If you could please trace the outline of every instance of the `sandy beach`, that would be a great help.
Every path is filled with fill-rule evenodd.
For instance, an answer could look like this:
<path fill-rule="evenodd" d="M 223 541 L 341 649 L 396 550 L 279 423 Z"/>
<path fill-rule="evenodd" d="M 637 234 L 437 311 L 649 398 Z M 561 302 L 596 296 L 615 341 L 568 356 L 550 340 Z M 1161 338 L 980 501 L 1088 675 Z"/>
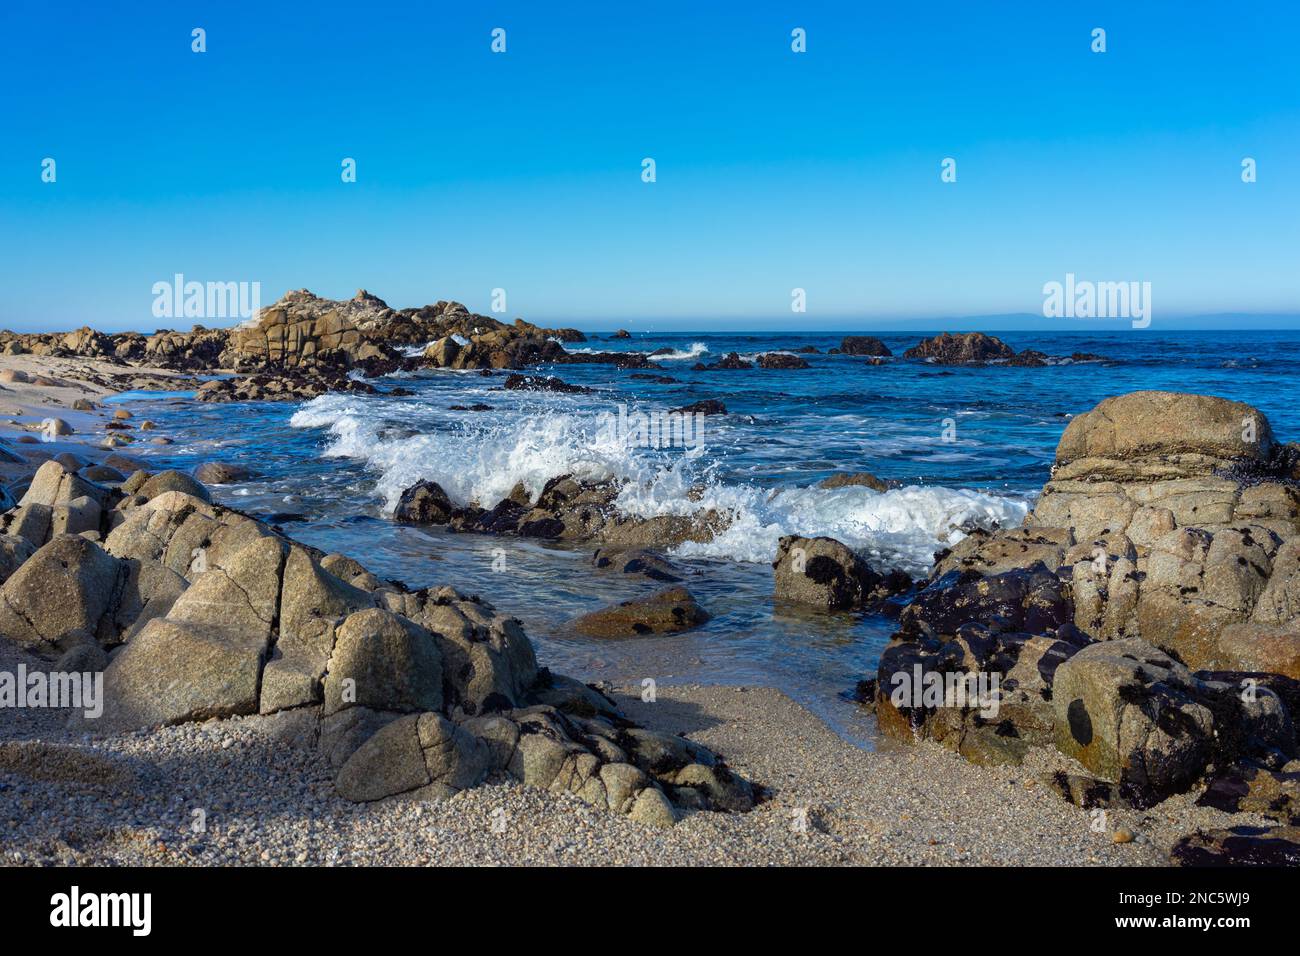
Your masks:
<path fill-rule="evenodd" d="M 593 808 L 570 794 L 559 795 L 513 783 L 487 784 L 434 803 L 400 799 L 360 806 L 338 798 L 299 721 L 289 714 L 192 724 L 99 740 L 67 734 L 42 711 L 10 728 L 0 751 L 8 785 L 0 794 L 0 820 L 6 824 L 0 859 L 7 864 L 278 865 L 1163 865 L 1172 842 L 1198 827 L 1263 823 L 1262 818 L 1194 807 L 1189 794 L 1147 812 L 1111 810 L 1099 828 L 1092 813 L 1066 804 L 1042 782 L 1047 768 L 983 769 L 929 743 L 868 752 L 848 744 L 779 692 L 762 688 L 684 686 L 661 688 L 657 702 L 648 705 L 626 690 L 615 695 L 637 722 L 705 743 L 769 795 L 748 814 L 693 813 L 667 831 Z M 195 810 L 203 810 L 207 831 L 194 833 Z M 1135 841 L 1117 845 L 1113 833 L 1125 827 Z M 12 668 L 19 662 L 9 649 L 0 667 Z"/>

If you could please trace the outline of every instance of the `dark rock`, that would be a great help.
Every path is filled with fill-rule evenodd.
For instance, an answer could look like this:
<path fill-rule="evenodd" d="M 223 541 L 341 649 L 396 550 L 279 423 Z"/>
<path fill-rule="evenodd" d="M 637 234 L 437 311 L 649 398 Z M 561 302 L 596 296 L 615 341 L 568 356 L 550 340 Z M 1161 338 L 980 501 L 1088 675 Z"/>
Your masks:
<path fill-rule="evenodd" d="M 1012 358 L 1015 352 L 999 339 L 977 332 L 955 335 L 945 333 L 922 342 L 904 353 L 904 358 L 929 360 L 939 364 L 962 364 Z"/>
<path fill-rule="evenodd" d="M 633 373 L 629 378 L 647 381 L 657 384 L 676 384 L 680 381 L 672 376 L 641 373 Z"/>
<path fill-rule="evenodd" d="M 1057 771 L 1048 779 L 1048 783 L 1066 802 L 1084 809 L 1116 807 L 1128 805 L 1118 797 L 1117 788 L 1108 782 L 1084 775 Z"/>
<path fill-rule="evenodd" d="M 1073 609 L 1067 591 L 1058 576 L 1040 562 L 1027 569 L 1017 569 L 999 574 L 986 576 L 972 570 L 948 572 L 926 586 L 900 615 L 900 625 L 904 633 L 943 636 L 954 635 L 963 623 L 978 621 L 998 631 L 1021 631 L 1033 634 L 1049 634 L 1073 619 Z"/>
<path fill-rule="evenodd" d="M 705 399 L 671 410 L 675 413 L 714 415 L 728 415 L 727 407 L 718 399 Z"/>
<path fill-rule="evenodd" d="M 393 515 L 398 522 L 410 524 L 448 524 L 456 510 L 455 506 L 439 484 L 429 481 L 422 481 L 404 490 Z"/>
<path fill-rule="evenodd" d="M 732 352 L 727 354 L 720 360 L 714 363 L 697 363 L 693 366 L 694 370 L 706 371 L 723 370 L 747 370 L 753 367 L 752 363 L 741 359 L 738 353 Z"/>
<path fill-rule="evenodd" d="M 774 562 L 774 596 L 776 600 L 803 605 L 827 611 L 864 608 L 910 587 L 911 581 L 905 574 L 880 575 L 849 547 L 829 537 L 807 538 L 792 535 L 783 537 L 779 542 L 777 556 Z"/>
<path fill-rule="evenodd" d="M 848 355 L 855 355 L 889 357 L 894 353 L 878 338 L 870 336 L 847 336 L 842 340 L 839 352 Z"/>
<path fill-rule="evenodd" d="M 513 373 L 507 377 L 503 387 L 508 390 L 539 391 L 544 391 L 575 394 L 589 394 L 593 390 L 589 388 L 567 383 L 556 377 L 522 375 L 517 373 Z"/>
<path fill-rule="evenodd" d="M 1030 747 L 1054 743 L 1056 718 L 1051 703 L 1053 674 L 1077 650 L 1066 642 L 1047 637 L 995 632 L 968 621 L 953 638 L 895 641 L 882 653 L 876 675 L 876 711 L 881 734 L 901 740 L 929 739 L 981 764 L 1019 764 Z"/>
<path fill-rule="evenodd" d="M 760 368 L 770 370 L 794 370 L 810 368 L 809 362 L 796 355 L 778 352 L 760 354 L 757 358 L 757 363 Z"/>
<path fill-rule="evenodd" d="M 1227 829 L 1202 830 L 1181 839 L 1170 851 L 1170 861 L 1183 866 L 1292 866 L 1300 866 L 1300 827 L 1291 826 L 1267 827 L 1240 826 Z"/>
<path fill-rule="evenodd" d="M 1007 361 L 1006 365 L 1018 367 L 1043 367 L 1049 364 L 1049 356 L 1039 351 L 1028 349 L 1015 355 Z"/>
<path fill-rule="evenodd" d="M 1215 775 L 1197 802 L 1198 806 L 1212 807 L 1229 813 L 1254 812 L 1290 825 L 1300 825 L 1300 763 L 1291 764 L 1296 770 L 1276 772 L 1253 763 L 1241 763 Z"/>

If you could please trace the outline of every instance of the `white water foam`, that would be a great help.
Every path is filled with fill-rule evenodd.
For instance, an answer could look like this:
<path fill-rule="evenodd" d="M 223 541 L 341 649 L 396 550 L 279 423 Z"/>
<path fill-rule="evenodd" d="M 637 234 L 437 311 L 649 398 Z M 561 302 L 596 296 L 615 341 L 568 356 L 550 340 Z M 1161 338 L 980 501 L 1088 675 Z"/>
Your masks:
<path fill-rule="evenodd" d="M 708 543 L 684 543 L 675 553 L 685 557 L 708 557 L 747 562 L 771 562 L 782 535 L 831 536 L 853 547 L 876 566 L 920 575 L 930 570 L 934 551 L 960 541 L 968 527 L 1018 526 L 1029 508 L 1025 501 L 961 489 L 915 486 L 878 492 L 859 486 L 825 489 L 806 487 L 776 489 L 716 479 L 717 458 L 710 446 L 679 453 L 628 447 L 607 429 L 600 428 L 595 413 L 562 396 L 547 397 L 502 416 L 455 421 L 442 414 L 427 422 L 412 422 L 412 407 L 382 400 L 329 393 L 305 404 L 290 419 L 294 427 L 327 429 L 330 436 L 324 455 L 362 460 L 379 475 L 376 488 L 391 512 L 404 489 L 421 480 L 437 481 L 456 503 L 492 507 L 520 482 L 535 497 L 550 478 L 568 473 L 582 480 L 621 479 L 626 483 L 615 505 L 632 516 L 689 515 L 714 509 L 731 517 L 729 526 Z M 418 434 L 389 428 L 396 421 L 424 429 Z"/>
<path fill-rule="evenodd" d="M 652 361 L 681 361 L 692 360 L 709 353 L 709 349 L 703 342 L 695 342 L 686 350 L 675 350 L 671 352 L 656 355 L 650 354 L 646 356 Z"/>

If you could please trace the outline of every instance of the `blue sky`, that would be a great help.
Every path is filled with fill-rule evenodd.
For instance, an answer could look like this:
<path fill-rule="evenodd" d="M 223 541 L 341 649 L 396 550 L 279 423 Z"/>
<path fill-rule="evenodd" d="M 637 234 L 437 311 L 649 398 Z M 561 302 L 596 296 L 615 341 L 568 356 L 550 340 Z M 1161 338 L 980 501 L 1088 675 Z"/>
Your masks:
<path fill-rule="evenodd" d="M 152 285 L 179 272 L 196 281 L 260 281 L 265 302 L 294 287 L 343 298 L 364 286 L 399 308 L 451 297 L 487 313 L 493 288 L 506 289 L 509 317 L 589 328 L 858 328 L 925 317 L 1037 312 L 1043 284 L 1072 272 L 1084 279 L 1152 282 L 1155 328 L 1202 313 L 1300 313 L 1300 5 L 1288 2 L 1236 5 L 1184 2 L 477 4 L 412 3 L 78 2 L 6 0 L 0 8 L 0 326 L 18 329 L 154 328 Z M 807 314 L 790 314 L 792 288 L 807 289 Z M 1244 156 L 1257 159 L 1259 182 L 1240 182 Z M 1107 29 L 1107 53 L 1090 52 L 1092 28 Z M 806 28 L 808 53 L 790 51 L 792 28 Z M 192 28 L 207 29 L 207 53 L 191 53 Z M 939 181 L 943 158 L 957 159 L 957 183 Z M 507 30 L 507 53 L 490 52 L 492 28 Z M 357 183 L 340 182 L 342 158 L 357 160 Z M 40 182 L 43 158 L 57 160 L 57 183 Z M 642 158 L 656 159 L 658 182 L 641 182 Z"/>

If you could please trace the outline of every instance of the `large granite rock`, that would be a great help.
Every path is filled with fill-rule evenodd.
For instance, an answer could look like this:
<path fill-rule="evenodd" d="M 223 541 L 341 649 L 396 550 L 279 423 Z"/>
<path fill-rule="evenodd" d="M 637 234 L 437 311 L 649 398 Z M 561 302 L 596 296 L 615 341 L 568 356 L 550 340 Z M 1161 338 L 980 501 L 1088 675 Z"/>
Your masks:
<path fill-rule="evenodd" d="M 301 546 L 262 522 L 210 501 L 205 488 L 179 473 L 132 475 L 119 493 L 69 477 L 61 463 L 45 469 L 25 505 L 6 515 L 8 526 L 31 524 L 14 516 L 84 498 L 109 506 L 104 548 L 84 535 L 59 534 L 39 549 L 21 535 L 0 536 L 0 555 L 10 562 L 0 601 L 0 634 L 73 668 L 104 671 L 104 709 L 97 718 L 74 712 L 70 723 L 84 733 L 114 733 L 231 716 L 292 712 L 336 776 L 337 790 L 350 800 L 440 799 L 489 779 L 513 779 L 577 797 L 651 825 L 666 826 L 694 810 L 747 811 L 753 804 L 753 790 L 710 751 L 679 737 L 636 729 L 604 693 L 538 667 L 532 647 L 519 622 L 447 586 L 414 592 L 379 580 L 354 560 Z M 636 634 L 647 620 L 652 630 L 674 629 L 707 616 L 688 596 L 662 592 L 650 602 L 615 614 Z M 552 485 L 545 496 L 554 505 L 580 498 L 587 490 Z"/>
<path fill-rule="evenodd" d="M 1282 766 L 1297 755 L 1296 719 L 1300 706 L 1300 507 L 1291 448 L 1277 445 L 1268 421 L 1252 407 L 1207 396 L 1141 392 L 1109 399 L 1071 423 L 1062 438 L 1052 476 L 1023 528 L 973 533 L 940 555 L 926 585 L 900 615 L 900 628 L 866 692 L 887 735 L 927 737 L 981 761 L 1021 759 L 1027 746 L 1048 745 L 1081 762 L 1089 775 L 1058 789 L 1074 800 L 1146 806 L 1212 778 L 1210 792 L 1245 809 L 1289 803 L 1293 783 Z M 944 675 L 984 670 L 1000 674 L 1012 689 L 995 719 L 952 707 L 902 707 L 890 700 L 885 680 L 912 667 Z M 1026 674 L 1023 659 L 1041 665 Z"/>
<path fill-rule="evenodd" d="M 93 542 L 79 535 L 60 535 L 34 552 L 5 582 L 0 591 L 0 634 L 37 654 L 53 657 L 62 651 L 65 638 L 74 633 L 96 635 L 120 597 L 127 571 L 124 563 Z"/>
<path fill-rule="evenodd" d="M 1300 492 L 1291 476 L 1291 454 L 1274 441 L 1269 421 L 1252 407 L 1214 397 L 1162 392 L 1139 392 L 1108 399 L 1070 423 L 1058 447 L 1056 466 L 1024 528 L 972 534 L 939 558 L 935 577 L 957 569 L 991 576 L 1041 563 L 1062 577 L 1078 630 L 1096 639 L 1140 637 L 1173 654 L 1193 669 L 1268 670 L 1297 677 L 1300 668 Z"/>

